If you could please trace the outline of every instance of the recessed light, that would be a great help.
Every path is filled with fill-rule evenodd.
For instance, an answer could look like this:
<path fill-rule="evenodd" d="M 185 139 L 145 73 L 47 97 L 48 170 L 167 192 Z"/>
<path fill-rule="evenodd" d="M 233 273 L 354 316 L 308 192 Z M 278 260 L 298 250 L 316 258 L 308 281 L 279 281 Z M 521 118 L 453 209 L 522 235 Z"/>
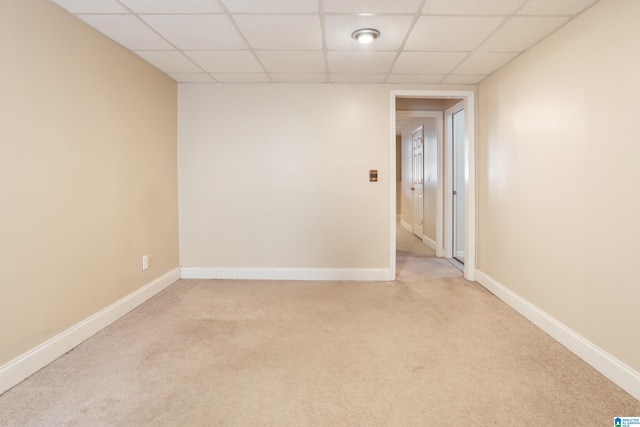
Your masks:
<path fill-rule="evenodd" d="M 356 31 L 352 34 L 352 38 L 363 44 L 369 44 L 375 39 L 380 36 L 380 32 L 378 30 L 370 28 L 362 29 Z"/>

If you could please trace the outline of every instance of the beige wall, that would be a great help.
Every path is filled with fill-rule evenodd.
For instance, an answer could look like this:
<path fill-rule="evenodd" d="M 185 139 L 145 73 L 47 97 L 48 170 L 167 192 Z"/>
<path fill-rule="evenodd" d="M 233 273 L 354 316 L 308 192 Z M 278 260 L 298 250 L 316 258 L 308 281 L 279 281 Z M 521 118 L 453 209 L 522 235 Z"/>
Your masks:
<path fill-rule="evenodd" d="M 174 82 L 144 62 L 44 0 L 0 1 L 0 147 L 0 193 L 2 197 L 0 219 L 0 366 L 74 325 L 178 266 L 176 140 L 177 90 Z M 141 272 L 141 256 L 150 252 L 155 253 L 155 267 Z"/>
<path fill-rule="evenodd" d="M 640 327 L 640 279 L 635 268 L 640 257 L 640 207 L 637 166 L 640 155 L 637 100 L 640 96 L 638 77 L 640 73 L 640 3 L 636 0 L 604 0 L 482 83 L 478 90 L 478 268 L 640 373 L 640 348 L 637 338 Z"/>
<path fill-rule="evenodd" d="M 395 181 L 395 176 L 390 176 L 390 157 L 395 146 L 390 139 L 390 91 L 407 87 L 380 85 L 180 85 L 179 118 L 180 256 L 182 267 L 389 268 L 390 187 Z M 368 182 L 368 169 L 379 169 L 378 183 Z"/>
<path fill-rule="evenodd" d="M 376 268 L 389 267 L 390 186 L 396 176 L 390 176 L 390 105 L 388 88 L 339 85 L 180 85 L 179 118 L 180 257 L 182 266 L 195 267 Z M 369 169 L 378 169 L 379 182 L 368 182 Z"/>

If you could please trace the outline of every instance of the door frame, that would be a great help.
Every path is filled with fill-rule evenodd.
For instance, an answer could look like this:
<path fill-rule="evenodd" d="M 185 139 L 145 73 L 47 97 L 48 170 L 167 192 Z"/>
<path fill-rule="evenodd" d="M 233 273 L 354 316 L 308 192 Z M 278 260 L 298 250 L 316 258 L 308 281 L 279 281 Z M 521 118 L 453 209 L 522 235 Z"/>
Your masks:
<path fill-rule="evenodd" d="M 390 176 L 395 177 L 396 167 L 396 98 L 458 99 L 464 102 L 465 114 L 465 150 L 467 157 L 465 164 L 465 253 L 464 276 L 467 280 L 474 281 L 476 274 L 476 175 L 475 106 L 475 91 L 471 90 L 390 90 L 390 97 L 390 161 Z M 396 272 L 396 184 L 393 178 L 390 185 L 390 255 L 390 279 L 395 280 Z M 445 204 L 444 195 L 444 170 L 444 152 L 438 155 L 438 184 L 437 188 L 438 198 L 438 213 L 444 216 L 444 208 Z M 444 257 L 444 238 L 438 243 L 437 256 Z M 444 228 L 443 221 L 436 232 L 444 237 Z"/>

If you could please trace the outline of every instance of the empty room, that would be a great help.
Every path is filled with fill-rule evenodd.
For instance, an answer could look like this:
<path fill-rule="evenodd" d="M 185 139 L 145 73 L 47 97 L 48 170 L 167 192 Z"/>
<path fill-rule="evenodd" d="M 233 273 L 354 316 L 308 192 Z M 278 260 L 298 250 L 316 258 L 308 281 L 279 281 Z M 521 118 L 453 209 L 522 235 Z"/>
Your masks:
<path fill-rule="evenodd" d="M 635 166 L 640 155 L 635 96 L 640 96 L 640 2 L 633 0 L 50 0 L 0 0 L 0 195 L 0 426 L 100 425 L 433 426 L 440 425 L 591 426 L 640 425 L 640 281 L 632 269 L 640 255 L 640 200 Z"/>

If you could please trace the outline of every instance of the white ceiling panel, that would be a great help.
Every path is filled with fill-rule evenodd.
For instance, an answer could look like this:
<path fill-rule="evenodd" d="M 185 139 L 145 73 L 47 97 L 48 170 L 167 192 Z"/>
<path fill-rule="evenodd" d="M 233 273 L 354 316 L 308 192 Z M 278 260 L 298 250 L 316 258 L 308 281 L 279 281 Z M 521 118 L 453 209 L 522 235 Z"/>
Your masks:
<path fill-rule="evenodd" d="M 120 2 L 136 13 L 184 13 L 188 14 L 211 13 L 224 13 L 224 11 L 218 2 L 214 0 L 120 0 Z"/>
<path fill-rule="evenodd" d="M 235 20 L 240 29 L 251 45 L 255 49 L 294 50 L 322 50 L 323 46 L 319 16 L 315 15 L 236 15 Z"/>
<path fill-rule="evenodd" d="M 467 53 L 449 52 L 403 52 L 400 55 L 393 69 L 393 73 L 406 74 L 446 74 L 453 70 L 467 55 Z"/>
<path fill-rule="evenodd" d="M 212 73 L 249 73 L 264 72 L 263 68 L 255 57 L 251 51 L 246 50 L 244 51 L 185 51 L 185 54 L 206 71 Z"/>
<path fill-rule="evenodd" d="M 479 48 L 480 51 L 491 52 L 513 52 L 522 51 L 527 49 L 563 25 L 569 19 L 565 17 L 512 17 L 504 25 L 484 42 Z"/>
<path fill-rule="evenodd" d="M 232 0 L 220 0 L 231 13 L 257 14 L 261 13 L 270 14 L 293 14 L 318 13 L 318 0 Z"/>
<path fill-rule="evenodd" d="M 169 50 L 174 48 L 169 43 L 153 31 L 134 15 L 115 15 L 103 14 L 95 15 L 78 15 L 78 17 L 108 37 L 127 48 L 131 50 Z"/>
<path fill-rule="evenodd" d="M 325 73 L 315 73 L 313 74 L 271 74 L 272 80 L 277 83 L 324 83 L 328 80 Z"/>
<path fill-rule="evenodd" d="M 423 9 L 423 14 L 450 15 L 509 15 L 518 9 L 527 0 L 427 0 Z"/>
<path fill-rule="evenodd" d="M 421 0 L 395 0 L 391 1 L 385 0 L 323 0 L 324 8 L 324 12 L 339 13 L 369 13 L 404 14 L 412 14 L 419 12 L 419 8 L 421 4 Z"/>
<path fill-rule="evenodd" d="M 329 72 L 334 73 L 374 73 L 387 73 L 391 66 L 396 55 L 394 52 L 355 51 L 328 51 Z"/>
<path fill-rule="evenodd" d="M 328 50 L 396 50 L 400 48 L 406 36 L 413 19 L 413 16 L 369 16 L 347 15 L 330 15 L 325 17 L 325 24 L 326 42 Z M 372 28 L 377 29 L 381 33 L 380 37 L 370 44 L 364 45 L 355 40 L 351 36 L 354 31 L 363 28 Z"/>
<path fill-rule="evenodd" d="M 204 71 L 181 53 L 182 52 L 175 51 L 136 51 L 135 53 L 165 73 L 196 73 Z"/>
<path fill-rule="evenodd" d="M 376 84 L 383 83 L 388 75 L 385 74 L 330 74 L 329 81 L 333 83 L 342 83 L 365 84 Z"/>
<path fill-rule="evenodd" d="M 163 71 L 179 82 L 192 83 L 209 81 L 231 83 L 315 82 L 338 83 L 476 84 L 490 74 L 600 0 L 50 0 Z M 375 28 L 382 34 L 369 45 L 358 44 L 350 35 L 361 28 Z"/>
<path fill-rule="evenodd" d="M 484 17 L 424 16 L 419 18 L 410 35 L 405 46 L 405 50 L 440 51 L 470 51 L 474 49 L 494 31 L 498 28 L 505 18 L 499 17 Z"/>
<path fill-rule="evenodd" d="M 114 14 L 119 13 L 126 13 L 130 12 L 115 0 L 88 1 L 86 0 L 52 0 L 52 2 L 57 4 L 70 12 L 74 14 L 93 13 L 110 13 Z"/>
<path fill-rule="evenodd" d="M 240 35 L 227 16 L 223 15 L 141 15 L 141 18 L 160 34 L 180 49 L 190 50 L 207 49 L 239 49 L 247 47 Z"/>
<path fill-rule="evenodd" d="M 306 74 L 321 73 L 325 73 L 325 64 L 324 53 L 321 51 L 257 51 L 256 54 L 268 73 L 302 73 Z"/>
<path fill-rule="evenodd" d="M 186 83 L 210 83 L 215 81 L 211 75 L 204 73 L 170 73 L 169 76 L 175 80 L 179 82 Z"/>
<path fill-rule="evenodd" d="M 264 73 L 215 73 L 211 75 L 219 82 L 224 83 L 268 83 L 272 82 L 268 75 Z"/>
<path fill-rule="evenodd" d="M 397 83 L 401 84 L 405 83 L 426 84 L 436 84 L 441 82 L 445 75 L 416 74 L 390 74 L 387 80 L 388 83 Z"/>
<path fill-rule="evenodd" d="M 597 0 L 564 0 L 560 1 L 556 0 L 529 0 L 522 8 L 517 11 L 517 15 L 574 15 L 583 11 L 583 10 L 597 2 Z"/>
<path fill-rule="evenodd" d="M 442 84 L 477 84 L 488 76 L 484 75 L 458 75 L 450 74 L 443 79 Z"/>
<path fill-rule="evenodd" d="M 454 70 L 455 74 L 466 74 L 471 75 L 475 74 L 480 75 L 486 75 L 490 74 L 510 61 L 518 55 L 518 53 L 479 53 L 473 53 L 459 66 Z"/>

